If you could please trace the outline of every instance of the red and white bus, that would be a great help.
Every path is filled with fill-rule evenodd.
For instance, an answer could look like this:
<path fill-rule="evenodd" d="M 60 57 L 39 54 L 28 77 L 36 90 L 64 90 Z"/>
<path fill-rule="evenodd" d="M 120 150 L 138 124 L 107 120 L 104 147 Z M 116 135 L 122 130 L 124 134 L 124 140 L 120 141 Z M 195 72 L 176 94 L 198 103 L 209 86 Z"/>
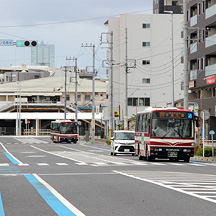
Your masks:
<path fill-rule="evenodd" d="M 51 122 L 50 132 L 50 136 L 52 141 L 55 142 L 59 143 L 60 142 L 65 141 L 69 143 L 71 142 L 76 143 L 78 140 L 79 135 L 78 134 L 78 123 L 74 121 L 66 120 L 57 120 Z"/>
<path fill-rule="evenodd" d="M 156 158 L 168 158 L 171 160 L 184 160 L 185 162 L 189 162 L 191 157 L 194 155 L 195 137 L 195 133 L 194 116 L 192 111 L 185 110 L 176 108 L 154 108 L 150 107 L 141 112 L 137 113 L 136 119 L 135 138 L 135 153 L 139 158 L 140 160 L 145 159 L 149 161 Z"/>

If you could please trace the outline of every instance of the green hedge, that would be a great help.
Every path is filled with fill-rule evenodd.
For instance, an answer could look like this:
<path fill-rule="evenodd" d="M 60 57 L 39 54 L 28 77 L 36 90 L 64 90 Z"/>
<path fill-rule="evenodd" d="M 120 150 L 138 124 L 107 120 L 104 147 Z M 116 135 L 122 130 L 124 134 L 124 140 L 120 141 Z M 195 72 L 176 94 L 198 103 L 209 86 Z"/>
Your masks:
<path fill-rule="evenodd" d="M 204 150 L 204 156 L 207 157 L 211 157 L 212 155 L 212 147 L 206 147 Z M 198 156 L 203 156 L 203 148 L 198 148 L 196 151 L 195 155 Z M 216 156 L 216 150 L 214 147 L 214 156 Z"/>

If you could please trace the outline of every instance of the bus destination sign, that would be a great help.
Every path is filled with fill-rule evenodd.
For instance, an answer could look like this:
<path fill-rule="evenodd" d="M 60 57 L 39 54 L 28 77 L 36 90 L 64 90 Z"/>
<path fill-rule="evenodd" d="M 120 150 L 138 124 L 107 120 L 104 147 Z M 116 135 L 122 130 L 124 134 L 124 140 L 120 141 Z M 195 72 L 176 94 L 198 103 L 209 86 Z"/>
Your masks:
<path fill-rule="evenodd" d="M 162 118 L 171 118 L 186 119 L 192 119 L 193 117 L 192 113 L 185 112 L 171 111 L 157 111 L 153 113 L 153 117 Z"/>

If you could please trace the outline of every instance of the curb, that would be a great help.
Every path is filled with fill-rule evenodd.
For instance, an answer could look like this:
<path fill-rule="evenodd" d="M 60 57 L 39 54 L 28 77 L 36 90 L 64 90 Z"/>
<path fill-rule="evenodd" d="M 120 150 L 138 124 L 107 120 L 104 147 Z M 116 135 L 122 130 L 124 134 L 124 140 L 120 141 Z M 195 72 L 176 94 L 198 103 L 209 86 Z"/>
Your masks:
<path fill-rule="evenodd" d="M 197 160 L 204 161 L 216 162 L 216 157 L 205 157 L 199 156 L 195 156 L 190 158 L 193 160 Z"/>

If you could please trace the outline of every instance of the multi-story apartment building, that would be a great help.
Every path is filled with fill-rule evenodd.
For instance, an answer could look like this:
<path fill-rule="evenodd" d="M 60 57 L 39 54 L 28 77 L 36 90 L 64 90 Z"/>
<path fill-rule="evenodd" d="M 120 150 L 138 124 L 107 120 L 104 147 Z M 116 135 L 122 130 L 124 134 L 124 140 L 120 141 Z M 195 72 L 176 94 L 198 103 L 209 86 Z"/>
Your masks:
<path fill-rule="evenodd" d="M 183 20 L 183 14 L 145 14 L 141 15 L 129 14 L 125 14 L 114 18 L 109 18 L 105 23 L 108 27 L 108 31 L 113 33 L 113 97 L 114 111 L 120 111 L 120 119 L 123 119 L 125 112 L 125 101 L 128 106 L 128 118 L 129 118 L 138 111 L 144 110 L 148 106 L 166 106 L 171 103 L 172 87 L 172 83 L 171 79 L 172 75 L 172 52 L 174 55 L 174 97 L 175 101 L 179 100 L 183 98 L 183 91 L 182 84 L 183 64 L 181 63 L 181 59 L 183 47 L 183 41 L 181 37 L 181 24 Z M 127 74 L 128 85 L 125 84 L 126 70 L 125 65 L 127 56 L 128 73 Z M 172 49 L 172 17 L 174 25 L 173 33 L 174 45 Z M 110 51 L 108 54 L 108 61 L 111 62 Z M 110 79 L 110 70 L 108 67 L 108 76 Z M 128 95 L 126 102 L 126 88 Z M 110 92 L 107 93 L 110 97 Z"/>
<path fill-rule="evenodd" d="M 55 67 L 55 47 L 54 45 L 46 44 L 42 41 L 40 45 L 39 43 L 38 46 L 32 47 L 31 48 L 31 65 L 38 66 L 42 66 Z"/>
<path fill-rule="evenodd" d="M 156 14 L 161 14 L 165 12 L 163 11 L 173 11 L 174 14 L 182 14 L 183 12 L 183 0 L 153 0 L 153 13 Z"/>
<path fill-rule="evenodd" d="M 216 112 L 216 85 L 215 81 L 216 69 L 216 0 L 192 0 L 188 1 L 187 8 L 187 19 L 188 51 L 189 79 L 189 102 L 199 105 L 199 110 L 206 110 L 210 112 L 210 117 L 206 125 L 207 132 L 212 129 L 216 131 L 216 120 L 215 116 Z"/>

